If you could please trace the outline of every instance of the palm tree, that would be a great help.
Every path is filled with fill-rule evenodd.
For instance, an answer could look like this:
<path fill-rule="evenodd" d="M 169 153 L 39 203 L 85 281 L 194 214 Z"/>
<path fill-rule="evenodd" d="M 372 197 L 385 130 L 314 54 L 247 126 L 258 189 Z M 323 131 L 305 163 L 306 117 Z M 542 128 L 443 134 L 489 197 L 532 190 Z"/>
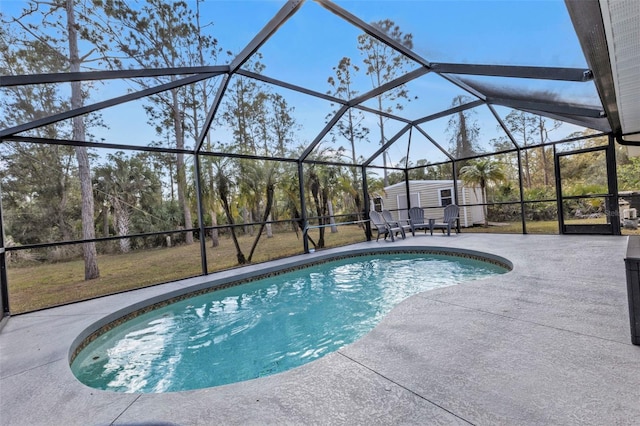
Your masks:
<path fill-rule="evenodd" d="M 328 216 L 327 206 L 330 199 L 337 180 L 337 175 L 335 170 L 332 166 L 314 165 L 308 169 L 307 181 L 308 183 L 308 188 L 310 192 L 315 206 L 319 224 L 319 235 L 317 248 L 325 248 L 325 229 L 324 227 L 327 214 Z"/>
<path fill-rule="evenodd" d="M 504 180 L 506 176 L 502 168 L 501 163 L 485 158 L 469 162 L 466 166 L 462 167 L 460 171 L 460 177 L 465 184 L 474 185 L 479 185 L 482 193 L 482 200 L 484 211 L 484 225 L 488 227 L 487 208 L 486 201 L 487 203 L 486 188 L 488 183 Z"/>
<path fill-rule="evenodd" d="M 125 236 L 129 234 L 132 226 L 132 216 L 136 210 L 148 215 L 147 211 L 151 210 L 161 196 L 161 184 L 159 178 L 149 166 L 147 157 L 140 154 L 127 157 L 121 150 L 113 154 L 109 154 L 107 158 L 109 162 L 97 168 L 94 173 L 95 189 L 100 195 L 100 199 L 111 204 L 114 212 L 114 221 L 118 236 Z M 119 239 L 120 251 L 126 254 L 130 249 L 130 239 Z M 102 212 L 107 215 L 106 205 Z"/>
<path fill-rule="evenodd" d="M 216 173 L 216 185 L 221 203 L 227 219 L 227 221 L 233 242 L 236 250 L 236 256 L 239 265 L 247 264 L 247 261 L 241 248 L 236 234 L 235 227 L 234 215 L 232 211 L 233 188 L 230 176 L 232 174 L 227 172 L 231 169 L 228 165 L 221 164 Z"/>

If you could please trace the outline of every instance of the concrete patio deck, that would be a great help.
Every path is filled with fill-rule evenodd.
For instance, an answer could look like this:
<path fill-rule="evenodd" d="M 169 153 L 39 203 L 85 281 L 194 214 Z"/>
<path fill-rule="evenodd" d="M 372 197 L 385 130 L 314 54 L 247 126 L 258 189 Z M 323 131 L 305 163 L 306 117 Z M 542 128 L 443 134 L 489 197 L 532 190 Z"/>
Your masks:
<path fill-rule="evenodd" d="M 340 252 L 354 248 L 416 246 L 455 247 L 486 252 L 509 259 L 515 267 L 511 273 L 418 294 L 402 302 L 370 333 L 362 339 L 312 363 L 278 375 L 220 387 L 185 392 L 158 394 L 118 394 L 89 388 L 77 381 L 68 367 L 69 349 L 76 337 L 91 324 L 122 307 L 177 289 L 178 282 L 10 318 L 0 333 L 0 425 L 163 425 L 260 424 L 345 424 L 614 425 L 640 424 L 640 347 L 631 345 L 624 264 L 627 241 L 625 237 L 463 234 L 449 236 L 421 235 L 394 242 L 372 242 L 330 251 Z M 324 256 L 329 250 L 299 257 Z M 275 266 L 296 260 L 274 261 Z M 190 282 L 202 283 L 202 277 Z"/>

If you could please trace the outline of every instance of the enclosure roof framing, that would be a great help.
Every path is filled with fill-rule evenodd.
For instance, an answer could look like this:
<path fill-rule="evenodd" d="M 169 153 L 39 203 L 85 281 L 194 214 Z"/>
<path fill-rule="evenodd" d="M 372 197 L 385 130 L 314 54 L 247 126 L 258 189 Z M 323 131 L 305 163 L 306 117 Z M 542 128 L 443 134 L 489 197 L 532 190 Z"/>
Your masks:
<path fill-rule="evenodd" d="M 351 106 L 358 105 L 365 101 L 381 95 L 386 92 L 428 73 L 429 71 L 426 67 L 422 67 L 408 73 L 400 77 L 382 85 L 360 96 L 349 101 L 347 104 Z"/>
<path fill-rule="evenodd" d="M 156 86 L 94 104 L 88 105 L 50 116 L 6 129 L 0 130 L 0 138 L 13 135 L 30 130 L 89 113 L 97 111 L 134 100 L 143 98 L 175 88 L 201 81 L 220 74 L 217 72 L 211 73 L 197 74 L 167 83 Z"/>
<path fill-rule="evenodd" d="M 232 73 L 239 69 L 244 63 L 248 61 L 253 54 L 289 19 L 300 7 L 303 4 L 304 0 L 288 0 L 287 2 L 267 24 L 251 41 L 234 59 L 230 65 L 230 70 Z"/>
<path fill-rule="evenodd" d="M 479 106 L 487 103 L 481 100 L 477 100 L 471 102 L 448 109 L 419 119 L 412 122 L 415 124 L 419 124 L 441 118 Z"/>
<path fill-rule="evenodd" d="M 409 124 L 408 124 L 399 131 L 396 135 L 391 138 L 385 143 L 367 160 L 363 164 L 365 167 L 370 165 L 372 161 L 380 155 L 384 153 L 392 144 L 413 127 Z"/>
<path fill-rule="evenodd" d="M 461 64 L 449 63 L 432 63 L 430 67 L 432 71 L 439 73 L 489 76 L 556 80 L 582 82 L 593 80 L 593 75 L 590 69 L 550 67 L 515 66 L 493 65 Z"/>
<path fill-rule="evenodd" d="M 59 83 L 65 82 L 107 80 L 133 78 L 138 78 L 180 75 L 205 74 L 208 76 L 228 73 L 231 68 L 227 65 L 217 65 L 215 66 L 185 67 L 119 70 L 101 71 L 57 73 L 52 73 L 25 75 L 8 75 L 0 77 L 0 87 L 6 87 L 36 84 Z"/>
<path fill-rule="evenodd" d="M 398 42 L 374 26 L 369 24 L 332 2 L 327 0 L 314 0 L 318 3 L 332 12 L 363 31 L 380 42 L 385 44 L 421 65 L 430 68 L 430 63 L 415 52 Z"/>
<path fill-rule="evenodd" d="M 487 107 L 509 139 L 514 140 L 494 106 L 501 106 L 617 135 L 619 143 L 640 144 L 640 107 L 637 100 L 640 95 L 640 73 L 636 72 L 640 64 L 640 38 L 628 36 L 640 27 L 640 3 L 635 0 L 564 0 L 588 67 L 523 66 L 504 64 L 482 64 L 431 61 L 345 8 L 329 0 L 314 0 L 321 8 L 357 30 L 361 31 L 399 53 L 412 63 L 413 68 L 394 78 L 349 99 L 343 99 L 311 87 L 251 70 L 243 67 L 290 20 L 304 7 L 305 0 L 288 0 L 227 65 L 141 69 L 26 75 L 5 75 L 0 78 L 0 87 L 8 88 L 18 86 L 68 82 L 179 76 L 176 80 L 28 122 L 0 129 L 0 139 L 7 140 L 30 130 L 202 81 L 218 77 L 217 90 L 195 141 L 193 152 L 200 153 L 208 134 L 215 131 L 215 120 L 234 76 L 256 80 L 337 106 L 332 118 L 317 117 L 326 124 L 307 145 L 297 160 L 306 161 L 350 107 L 371 115 L 396 121 L 399 129 L 394 130 L 395 136 L 380 143 L 380 149 L 364 161 L 365 166 L 413 127 L 448 158 L 453 158 L 443 141 L 433 136 L 427 128 L 429 123 L 472 109 Z M 380 109 L 366 103 L 404 85 L 423 82 L 425 78 L 438 78 L 460 91 L 471 95 L 472 100 L 456 106 L 441 107 L 436 111 L 425 109 L 422 115 L 410 116 L 399 110 Z M 500 87 L 502 82 L 524 80 L 567 82 L 575 85 L 588 84 L 595 85 L 600 103 L 596 105 L 584 105 L 555 93 L 517 91 Z M 475 77 L 497 83 L 492 85 L 475 81 Z"/>
<path fill-rule="evenodd" d="M 612 132 L 616 135 L 620 143 L 640 145 L 640 108 L 638 100 L 640 96 L 640 29 L 640 2 L 633 0 L 604 0 L 596 1 L 564 0 L 587 61 L 594 74 L 594 80 L 609 121 Z M 622 135 L 631 135 L 626 139 Z"/>

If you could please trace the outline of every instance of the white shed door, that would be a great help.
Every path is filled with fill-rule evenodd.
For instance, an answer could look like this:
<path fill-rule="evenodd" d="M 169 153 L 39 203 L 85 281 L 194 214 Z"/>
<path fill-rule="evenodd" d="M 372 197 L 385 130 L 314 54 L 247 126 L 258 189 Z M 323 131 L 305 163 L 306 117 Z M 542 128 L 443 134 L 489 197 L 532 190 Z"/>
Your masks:
<path fill-rule="evenodd" d="M 408 220 L 408 207 L 406 194 L 399 194 L 397 197 L 397 203 L 399 211 L 398 212 L 400 220 Z M 416 192 L 410 194 L 411 200 L 411 207 L 421 207 L 420 200 L 420 194 Z"/>

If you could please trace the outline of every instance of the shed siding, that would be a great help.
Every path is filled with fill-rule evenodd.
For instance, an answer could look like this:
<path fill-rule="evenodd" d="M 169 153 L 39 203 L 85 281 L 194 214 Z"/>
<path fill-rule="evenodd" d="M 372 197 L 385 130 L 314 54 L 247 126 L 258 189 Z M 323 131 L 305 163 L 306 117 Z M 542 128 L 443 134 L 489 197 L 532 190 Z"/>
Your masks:
<path fill-rule="evenodd" d="M 419 198 L 419 203 L 418 207 L 426 207 L 425 216 L 438 218 L 443 216 L 443 209 L 440 205 L 440 190 L 453 189 L 453 181 L 449 180 L 428 180 L 424 181 L 409 181 L 410 194 L 418 194 Z M 385 192 L 383 199 L 384 208 L 393 212 L 393 217 L 406 217 L 406 211 L 402 211 L 398 212 L 399 206 L 399 198 L 406 201 L 406 186 L 404 182 L 384 188 Z M 474 206 L 472 207 L 461 207 L 460 212 L 460 225 L 464 227 L 472 226 L 484 222 L 484 214 L 482 206 Z M 460 205 L 465 204 L 475 204 L 480 203 L 480 190 L 464 186 L 462 182 L 458 181 L 457 203 Z"/>

